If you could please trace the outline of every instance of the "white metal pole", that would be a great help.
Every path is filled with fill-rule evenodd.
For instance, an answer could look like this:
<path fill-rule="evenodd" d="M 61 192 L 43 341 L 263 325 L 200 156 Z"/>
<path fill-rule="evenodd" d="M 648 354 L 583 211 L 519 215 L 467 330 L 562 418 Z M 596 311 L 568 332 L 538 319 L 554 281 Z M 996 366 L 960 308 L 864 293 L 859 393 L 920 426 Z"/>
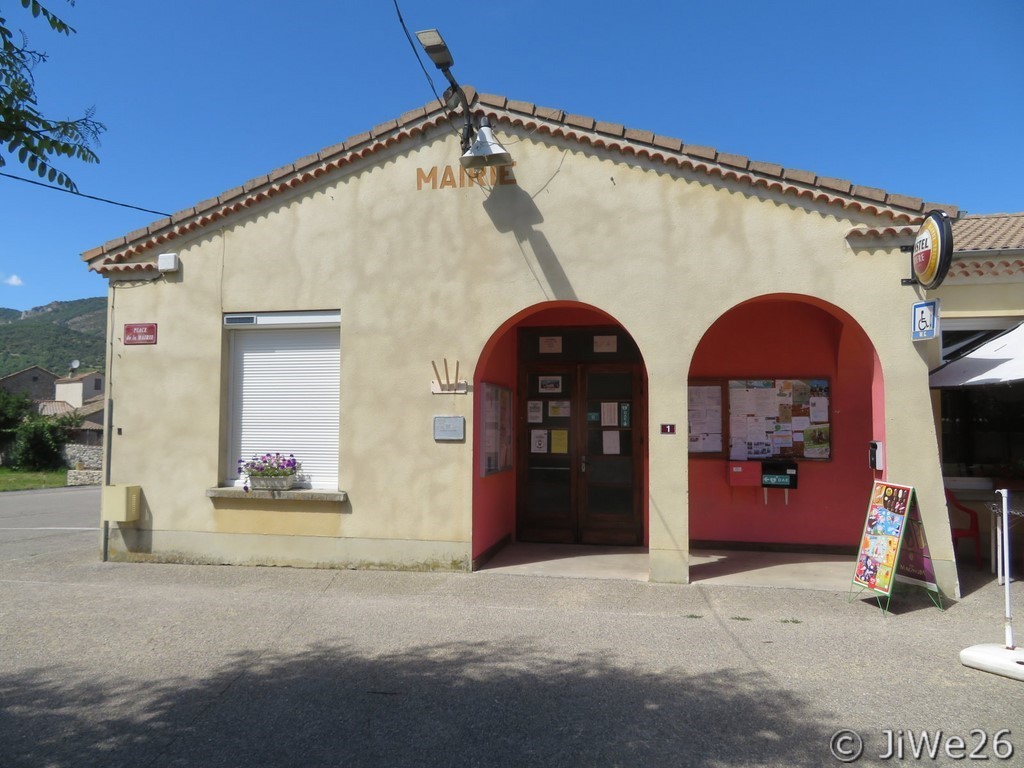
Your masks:
<path fill-rule="evenodd" d="M 1009 518 L 1009 490 L 1000 488 L 997 492 L 1002 496 L 1002 555 L 1003 559 L 1002 568 L 1004 580 L 1005 606 L 1005 636 L 1006 648 L 1012 651 L 1015 647 L 1013 637 L 1010 592 L 1010 573 Z"/>

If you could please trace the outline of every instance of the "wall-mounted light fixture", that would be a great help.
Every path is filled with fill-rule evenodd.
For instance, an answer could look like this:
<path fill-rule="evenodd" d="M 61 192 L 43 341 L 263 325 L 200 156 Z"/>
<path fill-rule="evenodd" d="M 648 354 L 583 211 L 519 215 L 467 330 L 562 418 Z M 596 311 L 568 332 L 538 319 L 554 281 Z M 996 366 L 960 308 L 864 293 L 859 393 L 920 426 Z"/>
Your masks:
<path fill-rule="evenodd" d="M 445 91 L 444 100 L 447 108 L 453 112 L 457 105 L 462 107 L 465 122 L 461 137 L 461 148 L 463 153 L 459 163 L 465 168 L 476 168 L 492 166 L 507 166 L 512 164 L 511 156 L 494 137 L 487 118 L 481 117 L 478 126 L 474 127 L 467 98 L 455 79 L 450 70 L 454 63 L 453 57 L 438 30 L 429 29 L 416 32 L 416 36 L 427 55 L 448 80 L 450 87 Z"/>

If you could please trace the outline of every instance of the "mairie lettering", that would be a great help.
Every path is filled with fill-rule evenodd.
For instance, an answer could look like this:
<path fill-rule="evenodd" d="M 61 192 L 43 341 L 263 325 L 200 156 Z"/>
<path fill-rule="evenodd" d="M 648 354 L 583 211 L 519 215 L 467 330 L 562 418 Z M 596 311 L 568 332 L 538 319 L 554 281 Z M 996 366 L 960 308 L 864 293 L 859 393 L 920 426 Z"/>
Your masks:
<path fill-rule="evenodd" d="M 474 186 L 481 186 L 485 187 L 501 185 L 513 185 L 518 184 L 511 171 L 513 166 L 474 168 L 470 169 L 448 165 L 443 167 L 434 166 L 428 169 L 416 168 L 416 190 L 427 188 L 434 190 L 448 188 L 453 189 Z"/>

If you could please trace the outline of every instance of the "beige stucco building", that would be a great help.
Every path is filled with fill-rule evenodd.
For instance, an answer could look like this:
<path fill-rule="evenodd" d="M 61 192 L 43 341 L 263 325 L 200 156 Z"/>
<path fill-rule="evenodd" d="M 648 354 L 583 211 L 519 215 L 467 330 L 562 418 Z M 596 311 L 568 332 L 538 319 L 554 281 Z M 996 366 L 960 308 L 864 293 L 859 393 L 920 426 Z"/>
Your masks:
<path fill-rule="evenodd" d="M 109 278 L 108 445 L 105 504 L 111 559 L 345 567 L 469 570 L 509 540 L 556 541 L 647 547 L 651 581 L 686 583 L 690 547 L 708 542 L 843 551 L 857 548 L 874 479 L 915 486 L 939 586 L 953 596 L 958 590 L 928 372 L 940 362 L 939 343 L 910 340 L 910 305 L 929 293 L 900 282 L 910 274 L 905 247 L 930 209 L 959 216 L 955 206 L 936 204 L 467 89 L 475 117 L 486 116 L 515 165 L 473 173 L 460 168 L 458 124 L 435 102 L 83 254 L 90 268 Z M 951 317 L 1021 316 L 1024 283 L 960 275 L 937 291 Z M 810 393 L 810 411 L 782 422 L 744 421 L 735 390 L 757 381 Z M 285 491 L 244 490 L 237 476 L 237 461 L 265 451 L 293 453 L 302 463 L 299 487 Z M 737 483 L 745 461 L 791 458 L 799 468 L 799 487 L 786 492 Z M 868 465 L 868 441 L 884 443 L 884 467 Z"/>

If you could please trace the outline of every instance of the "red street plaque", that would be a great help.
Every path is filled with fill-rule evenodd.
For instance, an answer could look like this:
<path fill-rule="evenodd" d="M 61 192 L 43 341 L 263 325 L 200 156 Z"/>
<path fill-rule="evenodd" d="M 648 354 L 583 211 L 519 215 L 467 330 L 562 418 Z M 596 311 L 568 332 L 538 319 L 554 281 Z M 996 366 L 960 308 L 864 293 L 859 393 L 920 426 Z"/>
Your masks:
<path fill-rule="evenodd" d="M 126 345 L 153 345 L 157 343 L 157 323 L 150 324 L 128 324 L 124 325 L 123 342 Z"/>

